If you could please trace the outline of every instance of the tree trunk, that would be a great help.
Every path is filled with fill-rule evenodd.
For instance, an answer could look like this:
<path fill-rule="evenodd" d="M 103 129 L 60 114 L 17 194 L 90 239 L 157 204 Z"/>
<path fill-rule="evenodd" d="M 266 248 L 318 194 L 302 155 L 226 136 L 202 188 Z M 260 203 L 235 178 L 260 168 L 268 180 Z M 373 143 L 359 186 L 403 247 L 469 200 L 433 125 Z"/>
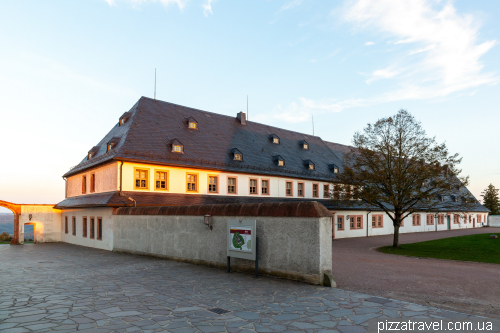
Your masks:
<path fill-rule="evenodd" d="M 398 222 L 400 221 L 396 221 L 396 224 L 394 228 L 394 235 L 393 244 L 393 248 L 398 248 L 399 246 L 399 230 L 400 226 Z"/>

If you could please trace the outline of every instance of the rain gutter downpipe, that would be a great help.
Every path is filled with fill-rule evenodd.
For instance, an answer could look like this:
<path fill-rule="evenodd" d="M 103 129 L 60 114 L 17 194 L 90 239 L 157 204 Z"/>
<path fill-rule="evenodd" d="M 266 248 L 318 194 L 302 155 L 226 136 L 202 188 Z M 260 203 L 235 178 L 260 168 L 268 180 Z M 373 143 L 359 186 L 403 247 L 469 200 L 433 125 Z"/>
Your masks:
<path fill-rule="evenodd" d="M 367 226 L 366 231 L 366 235 L 368 238 L 369 234 L 368 230 L 369 226 L 369 220 L 368 215 L 372 212 L 371 208 L 367 214 L 366 226 Z"/>

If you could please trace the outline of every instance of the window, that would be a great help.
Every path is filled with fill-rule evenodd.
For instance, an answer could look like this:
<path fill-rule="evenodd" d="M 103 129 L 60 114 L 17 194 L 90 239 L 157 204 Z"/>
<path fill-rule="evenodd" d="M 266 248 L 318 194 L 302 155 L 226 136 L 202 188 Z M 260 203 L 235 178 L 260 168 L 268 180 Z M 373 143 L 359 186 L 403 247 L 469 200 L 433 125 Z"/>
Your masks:
<path fill-rule="evenodd" d="M 313 198 L 318 198 L 319 196 L 319 184 L 313 184 L 312 187 L 312 194 Z"/>
<path fill-rule="evenodd" d="M 434 225 L 434 215 L 432 214 L 427 214 L 426 217 L 426 224 L 429 225 Z"/>
<path fill-rule="evenodd" d="M 304 183 L 300 182 L 298 182 L 297 191 L 297 196 L 300 197 L 304 197 Z"/>
<path fill-rule="evenodd" d="M 269 180 L 265 179 L 262 179 L 261 182 L 261 194 L 264 195 L 269 195 L 270 193 L 269 184 Z"/>
<path fill-rule="evenodd" d="M 315 168 L 314 164 L 309 164 L 308 168 L 309 166 L 309 170 L 314 170 Z"/>
<path fill-rule="evenodd" d="M 413 214 L 412 217 L 412 225 L 415 226 L 420 226 L 421 224 L 421 218 L 420 214 Z"/>
<path fill-rule="evenodd" d="M 344 230 L 344 216 L 337 216 L 337 230 Z"/>
<path fill-rule="evenodd" d="M 238 153 L 234 153 L 234 160 L 241 161 L 242 159 L 242 154 Z"/>
<path fill-rule="evenodd" d="M 402 213 L 401 215 L 401 222 L 400 227 L 404 227 L 404 218 Z"/>
<path fill-rule="evenodd" d="M 284 165 L 284 160 L 278 160 L 278 166 L 283 167 Z"/>
<path fill-rule="evenodd" d="M 72 233 L 75 237 L 76 235 L 76 218 L 74 215 L 72 218 Z"/>
<path fill-rule="evenodd" d="M 383 214 L 375 214 L 377 215 L 372 215 L 372 228 L 382 228 L 383 226 Z"/>
<path fill-rule="evenodd" d="M 438 224 L 444 224 L 444 216 L 443 214 L 439 214 L 438 217 Z"/>
<path fill-rule="evenodd" d="M 237 194 L 237 179 L 234 177 L 228 177 L 228 189 L 227 193 L 230 194 Z"/>
<path fill-rule="evenodd" d="M 66 215 L 65 220 L 65 232 L 67 235 L 69 231 L 68 228 L 68 218 Z"/>
<path fill-rule="evenodd" d="M 99 217 L 97 219 L 97 240 L 102 240 L 102 219 L 103 218 Z"/>
<path fill-rule="evenodd" d="M 330 188 L 328 184 L 324 184 L 323 187 L 323 197 L 326 198 L 330 198 Z"/>
<path fill-rule="evenodd" d="M 183 152 L 183 148 L 182 145 L 179 145 L 176 144 L 172 145 L 172 152 L 181 153 Z"/>
<path fill-rule="evenodd" d="M 95 192 L 95 174 L 91 174 L 90 177 L 90 192 Z"/>
<path fill-rule="evenodd" d="M 306 150 L 308 149 L 308 144 L 306 143 L 303 144 L 303 149 Z"/>
<path fill-rule="evenodd" d="M 86 176 L 82 176 L 82 194 L 85 194 L 87 191 Z"/>
<path fill-rule="evenodd" d="M 160 171 L 155 171 L 155 189 L 158 190 L 167 190 L 168 188 L 168 172 Z"/>
<path fill-rule="evenodd" d="M 95 219 L 94 217 L 90 217 L 90 238 L 93 239 L 95 238 Z"/>
<path fill-rule="evenodd" d="M 135 188 L 138 189 L 148 189 L 148 170 L 139 169 L 135 169 Z"/>
<path fill-rule="evenodd" d="M 293 190 L 292 182 L 286 182 L 286 196 L 293 196 L 293 194 L 292 190 Z"/>
<path fill-rule="evenodd" d="M 216 176 L 209 176 L 208 183 L 209 183 L 208 188 L 209 193 L 218 193 L 218 177 Z"/>
<path fill-rule="evenodd" d="M 460 218 L 459 214 L 454 214 L 454 224 L 459 224 L 459 220 Z"/>
<path fill-rule="evenodd" d="M 87 217 L 83 217 L 82 220 L 82 228 L 83 226 L 82 232 L 82 236 L 86 238 L 87 236 Z"/>
<path fill-rule="evenodd" d="M 190 192 L 197 192 L 198 190 L 198 175 L 196 174 L 187 174 L 187 191 Z"/>
<path fill-rule="evenodd" d="M 196 122 L 190 121 L 189 124 L 189 128 L 192 129 L 196 129 L 198 128 L 198 124 Z"/>
<path fill-rule="evenodd" d="M 339 173 L 339 169 L 337 165 L 333 164 L 330 164 L 329 167 L 331 172 L 335 173 Z"/>
<path fill-rule="evenodd" d="M 256 179 L 250 179 L 249 194 L 258 194 L 257 189 L 258 180 Z"/>
<path fill-rule="evenodd" d="M 108 153 L 111 149 L 112 146 L 109 142 L 107 145 L 107 151 Z"/>
<path fill-rule="evenodd" d="M 469 224 L 472 223 L 472 215 L 469 215 Z"/>
<path fill-rule="evenodd" d="M 481 215 L 478 214 L 477 217 L 477 221 L 479 225 L 481 222 Z"/>
<path fill-rule="evenodd" d="M 363 216 L 361 215 L 350 215 L 350 229 L 362 229 L 363 227 Z"/>
<path fill-rule="evenodd" d="M 272 139 L 273 144 L 279 144 L 280 143 L 280 139 L 276 137 L 273 137 L 273 141 Z"/>

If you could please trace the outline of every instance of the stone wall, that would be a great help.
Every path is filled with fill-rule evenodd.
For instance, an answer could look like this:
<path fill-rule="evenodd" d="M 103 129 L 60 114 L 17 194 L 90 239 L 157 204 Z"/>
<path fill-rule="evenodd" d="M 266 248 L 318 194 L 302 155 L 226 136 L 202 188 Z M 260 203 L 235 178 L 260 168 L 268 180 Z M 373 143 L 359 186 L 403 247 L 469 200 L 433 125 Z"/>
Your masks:
<path fill-rule="evenodd" d="M 488 218 L 488 226 L 493 227 L 500 227 L 500 215 L 490 215 Z"/>
<path fill-rule="evenodd" d="M 36 243 L 57 242 L 61 242 L 61 210 L 53 208 L 53 205 L 21 204 L 21 212 L 19 220 L 19 243 L 24 244 L 24 226 L 28 224 L 34 225 L 34 229 L 35 235 L 34 239 Z"/>
<path fill-rule="evenodd" d="M 120 208 L 114 212 L 113 241 L 113 250 L 124 252 L 156 256 L 186 262 L 226 269 L 227 228 L 226 221 L 230 219 L 255 219 L 257 224 L 257 236 L 259 240 L 259 273 L 322 285 L 324 273 L 332 268 L 332 215 L 322 205 L 315 202 L 299 202 L 294 203 L 209 205 L 151 208 Z M 231 270 L 250 272 L 254 271 L 254 261 L 231 258 Z M 212 231 L 203 222 L 205 213 L 211 215 Z"/>

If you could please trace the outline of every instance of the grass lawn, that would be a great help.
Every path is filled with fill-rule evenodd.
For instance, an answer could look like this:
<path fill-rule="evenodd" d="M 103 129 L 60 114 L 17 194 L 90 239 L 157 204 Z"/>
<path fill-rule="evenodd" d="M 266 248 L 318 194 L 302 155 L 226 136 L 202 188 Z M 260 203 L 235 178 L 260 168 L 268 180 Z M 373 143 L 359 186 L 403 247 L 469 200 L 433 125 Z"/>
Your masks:
<path fill-rule="evenodd" d="M 0 244 L 10 244 L 10 241 L 0 241 Z M 34 242 L 32 241 L 26 241 L 23 243 L 27 244 L 31 244 Z"/>
<path fill-rule="evenodd" d="M 379 252 L 417 257 L 426 257 L 442 259 L 482 262 L 500 264 L 500 234 L 496 233 L 499 238 L 495 239 L 489 239 L 490 233 L 446 238 L 429 241 L 400 245 L 400 249 L 395 249 L 390 246 L 381 247 L 377 249 Z"/>

